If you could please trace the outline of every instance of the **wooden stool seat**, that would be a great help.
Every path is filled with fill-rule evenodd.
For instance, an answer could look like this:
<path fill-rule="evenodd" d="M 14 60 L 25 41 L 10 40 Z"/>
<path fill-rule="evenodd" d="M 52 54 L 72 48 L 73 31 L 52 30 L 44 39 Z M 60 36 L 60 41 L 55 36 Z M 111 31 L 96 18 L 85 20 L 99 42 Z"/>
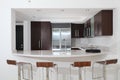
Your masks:
<path fill-rule="evenodd" d="M 36 66 L 39 67 L 54 67 L 56 65 L 52 63 L 54 62 L 36 62 Z"/>
<path fill-rule="evenodd" d="M 111 59 L 103 61 L 99 61 L 96 63 L 104 64 L 105 65 L 112 64 L 116 64 L 118 60 L 116 59 Z"/>
<path fill-rule="evenodd" d="M 16 65 L 16 61 L 14 60 L 7 60 L 7 64 L 12 65 Z"/>
<path fill-rule="evenodd" d="M 72 64 L 72 66 L 77 67 L 84 67 L 91 66 L 91 62 L 90 61 L 87 61 L 83 62 L 74 62 L 74 64 Z"/>

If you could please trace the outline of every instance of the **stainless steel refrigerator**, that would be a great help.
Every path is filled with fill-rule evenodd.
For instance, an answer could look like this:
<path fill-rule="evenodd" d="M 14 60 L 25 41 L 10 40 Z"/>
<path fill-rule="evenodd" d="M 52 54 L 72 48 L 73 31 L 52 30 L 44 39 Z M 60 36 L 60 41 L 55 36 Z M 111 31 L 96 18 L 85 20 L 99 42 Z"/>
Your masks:
<path fill-rule="evenodd" d="M 68 50 L 66 51 L 71 50 L 71 24 L 67 23 L 53 23 L 52 26 L 52 50 L 55 51 L 65 51 Z"/>

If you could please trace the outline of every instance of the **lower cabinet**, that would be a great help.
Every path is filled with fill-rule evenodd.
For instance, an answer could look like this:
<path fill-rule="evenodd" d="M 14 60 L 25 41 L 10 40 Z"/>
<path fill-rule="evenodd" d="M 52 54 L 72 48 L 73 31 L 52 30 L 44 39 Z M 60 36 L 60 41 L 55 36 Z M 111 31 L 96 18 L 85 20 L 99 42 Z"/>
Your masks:
<path fill-rule="evenodd" d="M 52 48 L 52 30 L 51 23 L 49 22 L 33 21 L 31 23 L 31 50 L 51 50 Z"/>

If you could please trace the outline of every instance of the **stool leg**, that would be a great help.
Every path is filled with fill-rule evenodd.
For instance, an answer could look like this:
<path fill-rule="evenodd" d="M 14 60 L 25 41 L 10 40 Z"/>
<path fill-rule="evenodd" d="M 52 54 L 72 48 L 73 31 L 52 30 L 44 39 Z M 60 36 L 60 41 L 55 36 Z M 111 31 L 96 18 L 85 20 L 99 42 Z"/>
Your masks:
<path fill-rule="evenodd" d="M 80 66 L 79 69 L 79 80 L 82 80 L 82 72 Z"/>
<path fill-rule="evenodd" d="M 24 79 L 24 80 L 33 80 L 33 74 L 32 74 L 32 64 L 29 63 L 26 63 L 21 65 L 21 69 L 23 69 L 21 71 L 22 72 L 22 79 Z M 28 74 L 26 75 L 26 74 Z M 27 76 L 27 77 L 26 77 Z"/>
<path fill-rule="evenodd" d="M 30 65 L 31 69 L 31 80 L 33 80 L 33 71 L 32 64 L 30 64 L 31 66 Z"/>
<path fill-rule="evenodd" d="M 102 76 L 98 76 L 96 77 L 93 75 L 95 74 L 95 70 L 94 65 L 97 63 L 93 63 L 92 68 L 92 80 L 97 79 L 103 78 L 103 80 L 106 80 L 106 73 L 105 68 L 105 64 L 102 64 Z"/>
<path fill-rule="evenodd" d="M 44 76 L 45 73 L 44 68 L 40 68 L 42 69 L 42 79 L 40 80 L 45 80 L 45 74 Z"/>
<path fill-rule="evenodd" d="M 70 80 L 72 80 L 71 77 L 72 77 L 71 74 L 71 64 L 70 67 Z"/>
<path fill-rule="evenodd" d="M 46 80 L 49 80 L 49 68 L 46 68 Z"/>
<path fill-rule="evenodd" d="M 58 80 L 58 66 L 56 64 L 56 79 Z"/>
<path fill-rule="evenodd" d="M 94 63 L 92 66 L 92 80 L 94 80 L 94 73 L 93 75 L 94 71 Z"/>
<path fill-rule="evenodd" d="M 22 79 L 25 79 L 24 70 L 24 68 L 25 64 L 21 64 L 21 73 L 22 77 L 21 75 Z"/>
<path fill-rule="evenodd" d="M 22 65 L 18 64 L 18 80 L 21 80 L 21 66 Z"/>
<path fill-rule="evenodd" d="M 104 63 L 103 68 L 103 80 L 106 80 L 106 65 Z"/>
<path fill-rule="evenodd" d="M 86 67 L 84 70 L 84 80 L 86 80 Z"/>
<path fill-rule="evenodd" d="M 93 63 L 92 66 L 92 80 L 94 80 L 94 67 L 95 63 Z"/>

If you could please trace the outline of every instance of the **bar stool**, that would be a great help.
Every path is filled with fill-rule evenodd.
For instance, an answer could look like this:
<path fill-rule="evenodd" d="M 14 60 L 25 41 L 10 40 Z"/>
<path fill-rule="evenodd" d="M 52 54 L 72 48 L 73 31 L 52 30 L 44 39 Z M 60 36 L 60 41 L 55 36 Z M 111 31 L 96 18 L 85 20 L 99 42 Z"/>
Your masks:
<path fill-rule="evenodd" d="M 71 66 L 76 67 L 80 68 L 79 69 L 79 80 L 82 80 L 82 73 L 81 69 L 84 67 L 90 67 L 91 65 L 91 61 L 86 61 L 82 62 L 74 62 L 74 64 L 71 64 Z M 71 76 L 71 67 L 70 69 L 70 78 Z M 69 79 L 71 80 L 71 78 Z"/>
<path fill-rule="evenodd" d="M 37 67 L 46 68 L 46 80 L 49 80 L 49 72 L 50 68 L 55 68 L 53 67 L 58 66 L 52 62 L 36 62 L 36 65 Z M 58 67 L 57 69 L 57 73 L 58 75 Z M 57 76 L 57 77 L 58 77 L 59 76 Z"/>
<path fill-rule="evenodd" d="M 92 73 L 93 71 L 92 79 L 96 79 L 103 78 L 103 80 L 106 80 L 106 66 L 112 64 L 116 64 L 118 60 L 116 59 L 108 59 L 110 60 L 98 61 L 93 64 L 93 66 Z M 103 76 L 98 77 L 94 77 L 94 73 L 95 75 L 94 70 L 94 64 L 96 63 L 101 64 L 103 67 L 103 71 L 102 69 L 103 73 Z"/>
<path fill-rule="evenodd" d="M 31 63 L 21 62 L 17 62 L 14 60 L 7 60 L 7 64 L 12 65 L 17 65 L 18 67 L 18 80 L 33 80 L 33 75 L 32 70 L 33 72 L 32 68 L 32 64 Z"/>

